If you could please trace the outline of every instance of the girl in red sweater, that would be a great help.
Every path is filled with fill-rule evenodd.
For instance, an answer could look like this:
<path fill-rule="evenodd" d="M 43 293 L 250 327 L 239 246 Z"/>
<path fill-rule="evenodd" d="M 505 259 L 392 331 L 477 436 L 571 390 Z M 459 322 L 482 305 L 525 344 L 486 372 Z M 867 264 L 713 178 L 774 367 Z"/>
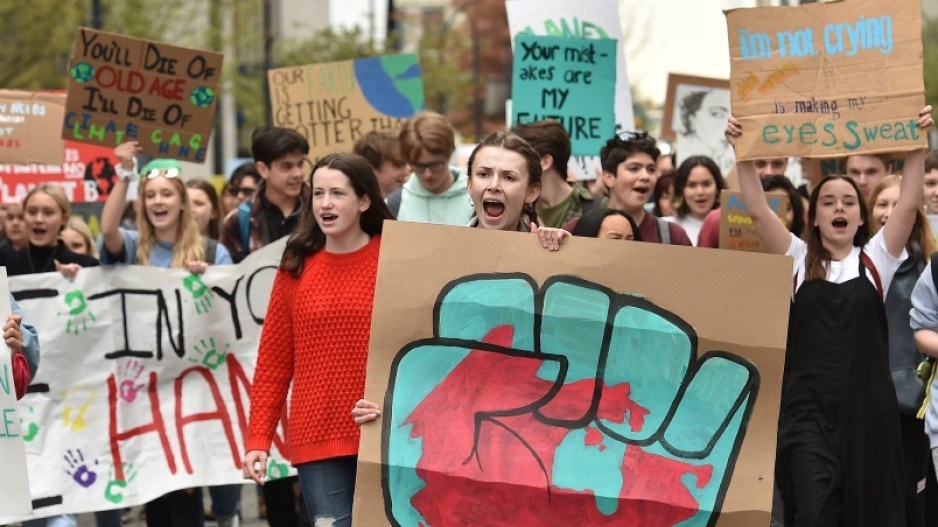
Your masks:
<path fill-rule="evenodd" d="M 344 153 L 325 156 L 314 166 L 311 179 L 312 201 L 287 245 L 274 282 L 260 344 L 251 397 L 251 415 L 243 468 L 244 476 L 263 484 L 269 448 L 292 381 L 287 434 L 291 462 L 297 468 L 311 523 L 350 527 L 359 437 L 359 430 L 347 416 L 348 410 L 363 394 L 382 221 L 393 218 L 382 198 L 374 172 L 363 156 Z"/>

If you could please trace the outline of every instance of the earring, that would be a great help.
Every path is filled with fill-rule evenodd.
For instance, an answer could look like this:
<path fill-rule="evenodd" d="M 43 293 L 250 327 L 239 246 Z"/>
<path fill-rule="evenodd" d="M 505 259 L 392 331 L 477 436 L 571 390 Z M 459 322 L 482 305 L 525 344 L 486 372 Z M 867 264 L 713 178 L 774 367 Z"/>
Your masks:
<path fill-rule="evenodd" d="M 469 199 L 469 203 L 471 207 L 474 207 L 474 201 L 470 195 Z"/>

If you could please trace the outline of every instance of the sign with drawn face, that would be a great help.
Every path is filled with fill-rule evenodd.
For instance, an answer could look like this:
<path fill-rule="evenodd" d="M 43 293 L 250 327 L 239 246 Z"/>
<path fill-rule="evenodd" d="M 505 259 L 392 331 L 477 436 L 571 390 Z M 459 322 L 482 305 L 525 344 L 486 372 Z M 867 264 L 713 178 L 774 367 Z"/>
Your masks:
<path fill-rule="evenodd" d="M 247 431 L 252 380 L 260 333 L 273 280 L 285 242 L 277 242 L 254 253 L 237 265 L 211 267 L 202 275 L 189 274 L 185 270 L 132 266 L 81 269 L 73 282 L 56 273 L 11 277 L 10 286 L 28 321 L 37 328 L 42 355 L 41 366 L 19 406 L 22 429 L 16 441 L 25 448 L 30 478 L 16 478 L 15 485 L 32 496 L 33 518 L 127 507 L 145 503 L 176 489 L 244 482 L 240 468 Z M 268 480 L 292 475 L 285 449 L 284 433 L 278 426 L 267 469 Z M 15 458 L 4 456 L 6 482 L 14 481 Z M 2 508 L 0 525 L 24 518 L 12 510 Z M 0 500 L 14 496 L 3 491 Z"/>
<path fill-rule="evenodd" d="M 385 225 L 378 274 L 365 399 L 381 402 L 383 416 L 362 428 L 354 517 L 355 524 L 441 527 L 483 523 L 490 526 L 615 525 L 767 525 L 772 498 L 775 441 L 789 302 L 790 258 L 725 252 L 704 253 L 691 248 L 579 238 L 568 238 L 558 253 L 545 252 L 532 234 L 392 222 Z M 712 309 L 715 297 L 734 309 Z"/>
<path fill-rule="evenodd" d="M 747 8 L 727 11 L 733 114 L 742 122 L 743 134 L 737 141 L 736 154 L 740 160 L 794 156 L 816 157 L 915 150 L 927 147 L 926 136 L 917 129 L 917 115 L 925 103 L 922 60 L 921 7 L 919 0 L 839 1 L 792 7 Z"/>
<path fill-rule="evenodd" d="M 186 48 L 85 28 L 78 28 L 69 70 L 68 98 L 62 133 L 64 139 L 114 147 L 128 140 L 138 140 L 144 153 L 163 158 L 171 158 L 200 163 L 205 161 L 206 151 L 214 124 L 217 99 L 219 93 L 223 55 L 219 53 Z"/>
<path fill-rule="evenodd" d="M 633 131 L 635 126 L 630 86 L 623 44 L 624 40 L 617 0 L 592 0 L 588 2 L 577 0 L 511 0 L 506 3 L 506 8 L 513 49 L 519 49 L 515 38 L 520 34 L 596 40 L 601 39 L 615 40 L 615 89 L 613 111 L 615 129 L 608 133 L 607 140 L 618 131 Z M 595 179 L 600 165 L 599 150 L 581 155 L 571 156 L 569 168 L 574 171 L 578 179 Z M 572 135 L 569 123 L 564 123 L 567 130 Z M 516 50 L 515 61 L 520 58 Z M 513 101 L 513 106 L 519 102 Z"/>

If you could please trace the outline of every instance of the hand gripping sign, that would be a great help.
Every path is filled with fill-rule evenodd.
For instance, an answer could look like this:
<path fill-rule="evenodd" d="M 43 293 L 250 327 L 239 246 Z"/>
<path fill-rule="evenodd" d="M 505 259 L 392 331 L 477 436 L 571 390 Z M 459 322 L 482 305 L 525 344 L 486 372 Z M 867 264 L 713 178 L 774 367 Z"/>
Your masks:
<path fill-rule="evenodd" d="M 385 403 L 383 480 L 387 517 L 397 526 L 443 527 L 461 525 L 513 526 L 568 525 L 711 525 L 715 524 L 758 391 L 759 375 L 754 366 L 738 356 L 715 350 L 698 356 L 696 332 L 684 320 L 644 299 L 614 291 L 574 277 L 551 277 L 540 289 L 528 275 L 476 275 L 449 283 L 440 294 L 434 312 L 434 337 L 409 344 L 395 357 Z"/>

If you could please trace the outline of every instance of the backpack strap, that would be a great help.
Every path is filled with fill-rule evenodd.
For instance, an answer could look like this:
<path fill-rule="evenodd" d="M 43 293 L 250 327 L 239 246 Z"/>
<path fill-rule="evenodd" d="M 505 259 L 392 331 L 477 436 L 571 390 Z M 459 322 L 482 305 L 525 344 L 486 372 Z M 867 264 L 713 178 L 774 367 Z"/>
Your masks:
<path fill-rule="evenodd" d="M 238 206 L 238 224 L 242 247 L 246 254 L 250 252 L 250 231 L 251 227 L 250 220 L 251 207 L 252 201 L 250 200 L 242 203 Z"/>
<path fill-rule="evenodd" d="M 203 237 L 203 243 L 205 258 L 205 262 L 211 265 L 215 263 L 216 259 L 217 249 L 217 241 L 207 237 Z"/>
<path fill-rule="evenodd" d="M 655 216 L 656 224 L 659 240 L 661 244 L 671 244 L 670 226 L 670 222 L 659 217 Z"/>
<path fill-rule="evenodd" d="M 931 254 L 931 271 L 933 283 L 937 289 L 938 287 L 938 252 Z"/>
<path fill-rule="evenodd" d="M 877 291 L 881 299 L 884 300 L 884 292 L 879 274 L 872 261 L 865 251 L 861 251 L 860 256 L 861 263 L 870 271 Z"/>

